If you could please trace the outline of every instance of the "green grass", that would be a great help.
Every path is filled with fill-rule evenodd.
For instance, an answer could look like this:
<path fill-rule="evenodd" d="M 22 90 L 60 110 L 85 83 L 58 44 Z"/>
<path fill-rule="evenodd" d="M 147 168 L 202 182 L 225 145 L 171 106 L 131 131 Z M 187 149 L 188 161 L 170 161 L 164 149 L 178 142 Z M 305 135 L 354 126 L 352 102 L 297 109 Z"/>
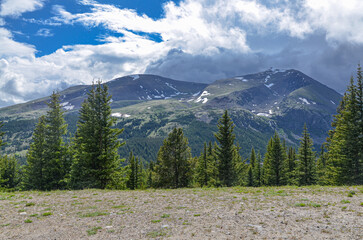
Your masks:
<path fill-rule="evenodd" d="M 32 223 L 32 220 L 28 219 L 27 219 L 23 222 L 28 223 Z"/>
<path fill-rule="evenodd" d="M 306 204 L 304 203 L 297 203 L 296 202 L 295 207 L 306 207 Z"/>
<path fill-rule="evenodd" d="M 36 204 L 32 202 L 29 202 L 28 204 L 27 202 L 25 206 L 27 207 L 34 206 Z"/>
<path fill-rule="evenodd" d="M 45 212 L 41 214 L 43 215 L 41 216 L 50 216 L 54 214 L 51 212 Z"/>
<path fill-rule="evenodd" d="M 96 211 L 98 212 L 92 212 L 79 215 L 82 217 L 93 217 L 102 216 L 109 215 L 109 213 L 107 212 L 100 212 Z"/>
<path fill-rule="evenodd" d="M 346 204 L 350 203 L 350 201 L 348 200 L 341 200 L 341 203 Z"/>
<path fill-rule="evenodd" d="M 161 236 L 166 236 L 166 232 L 162 231 L 153 231 L 148 233 L 147 232 L 147 236 L 152 238 L 163 237 Z"/>
<path fill-rule="evenodd" d="M 98 230 L 103 229 L 100 227 L 94 227 L 92 228 L 87 230 L 88 237 L 89 236 L 91 236 L 97 234 Z"/>
<path fill-rule="evenodd" d="M 151 220 L 152 223 L 157 223 L 161 222 L 161 220 Z"/>
<path fill-rule="evenodd" d="M 170 214 L 164 214 L 160 217 L 163 218 L 169 218 L 170 216 Z"/>

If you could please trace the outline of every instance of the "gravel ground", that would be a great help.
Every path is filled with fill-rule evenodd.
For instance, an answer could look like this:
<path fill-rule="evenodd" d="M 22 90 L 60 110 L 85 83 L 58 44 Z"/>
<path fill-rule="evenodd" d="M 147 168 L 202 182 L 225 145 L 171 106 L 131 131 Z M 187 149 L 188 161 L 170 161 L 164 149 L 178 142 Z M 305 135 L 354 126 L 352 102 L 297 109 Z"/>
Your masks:
<path fill-rule="evenodd" d="M 363 239 L 363 187 L 326 187 L 314 186 L 302 188 L 293 187 L 259 188 L 226 188 L 159 190 L 129 191 L 94 190 L 70 191 L 0 193 L 0 239 L 138 239 L 274 239 Z"/>

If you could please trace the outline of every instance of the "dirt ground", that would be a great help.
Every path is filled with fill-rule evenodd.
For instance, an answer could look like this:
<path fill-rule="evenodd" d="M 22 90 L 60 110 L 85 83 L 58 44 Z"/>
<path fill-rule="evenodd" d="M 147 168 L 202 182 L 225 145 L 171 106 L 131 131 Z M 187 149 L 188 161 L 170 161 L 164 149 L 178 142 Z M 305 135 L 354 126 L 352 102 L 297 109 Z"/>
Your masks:
<path fill-rule="evenodd" d="M 0 239 L 165 239 L 316 239 L 363 239 L 363 187 L 322 187 L 314 186 L 305 188 L 289 187 L 267 188 L 229 188 L 158 190 L 124 191 L 98 190 L 66 191 L 0 193 Z"/>

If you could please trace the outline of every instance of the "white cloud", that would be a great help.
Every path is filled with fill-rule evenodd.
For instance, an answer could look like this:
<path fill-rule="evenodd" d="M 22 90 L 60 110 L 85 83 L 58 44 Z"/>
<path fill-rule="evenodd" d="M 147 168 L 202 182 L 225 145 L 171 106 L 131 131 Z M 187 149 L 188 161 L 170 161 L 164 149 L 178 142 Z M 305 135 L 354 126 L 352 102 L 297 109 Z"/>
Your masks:
<path fill-rule="evenodd" d="M 36 10 L 42 8 L 44 0 L 3 0 L 0 6 L 0 16 L 10 16 L 17 17 L 21 15 L 22 13 Z"/>
<path fill-rule="evenodd" d="M 38 30 L 36 34 L 36 36 L 49 37 L 53 36 L 53 34 L 50 29 L 44 28 L 42 28 Z"/>
<path fill-rule="evenodd" d="M 308 13 L 307 17 L 314 28 L 318 30 L 320 29 L 326 32 L 326 36 L 328 40 L 342 42 L 348 41 L 354 43 L 363 43 L 363 1 L 359 0 L 346 0 L 342 1 L 336 0 L 306 0 L 304 6 Z"/>
<path fill-rule="evenodd" d="M 328 61 L 324 58 L 331 49 L 327 48 L 321 51 L 321 55 L 309 65 L 311 55 L 290 48 L 271 57 L 255 51 L 249 46 L 248 41 L 253 41 L 253 33 L 267 38 L 282 35 L 288 39 L 296 39 L 303 40 L 312 35 L 324 33 L 330 42 L 363 44 L 362 20 L 363 2 L 356 0 L 339 1 L 335 0 L 299 0 L 291 2 L 283 0 L 277 0 L 269 7 L 257 0 L 194 0 L 185 0 L 177 4 L 167 1 L 163 6 L 164 14 L 158 19 L 154 19 L 130 9 L 121 9 L 116 6 L 85 0 L 80 2 L 91 7 L 89 12 L 72 14 L 61 6 L 54 6 L 55 17 L 46 20 L 24 19 L 29 22 L 50 25 L 73 24 L 80 23 L 87 27 L 102 26 L 123 36 L 121 37 L 101 36 L 103 43 L 98 45 L 80 45 L 64 46 L 53 53 L 42 57 L 35 57 L 36 47 L 14 41 L 11 32 L 2 26 L 0 32 L 0 104 L 16 103 L 49 94 L 52 90 L 82 83 L 91 83 L 94 78 L 100 78 L 107 81 L 120 76 L 148 71 L 179 79 L 206 81 L 240 74 L 260 70 L 266 66 L 277 62 L 281 65 L 293 66 L 316 70 L 317 66 L 325 66 L 324 69 L 331 69 L 335 63 L 319 65 L 319 61 Z M 26 11 L 30 11 L 43 7 L 43 1 L 27 0 L 4 0 L 1 6 L 0 16 L 17 16 Z M 38 35 L 48 36 L 52 33 L 45 28 L 39 30 Z M 147 37 L 147 34 L 157 34 L 162 41 L 155 41 Z M 336 52 L 348 51 L 343 48 L 336 48 Z M 0 25 L 4 23 L 0 17 Z M 321 71 L 317 76 L 322 76 Z"/>
<path fill-rule="evenodd" d="M 33 57 L 36 50 L 35 50 L 34 46 L 29 45 L 20 43 L 13 40 L 12 41 L 12 36 L 11 32 L 4 28 L 0 28 L 0 58 L 3 57 L 27 57 L 25 58 Z"/>

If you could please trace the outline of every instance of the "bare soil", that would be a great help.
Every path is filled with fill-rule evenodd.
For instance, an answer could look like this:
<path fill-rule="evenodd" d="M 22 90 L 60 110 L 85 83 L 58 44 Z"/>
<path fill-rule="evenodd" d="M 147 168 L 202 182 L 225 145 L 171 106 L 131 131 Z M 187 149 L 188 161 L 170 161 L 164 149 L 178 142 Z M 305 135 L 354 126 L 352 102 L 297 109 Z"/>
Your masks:
<path fill-rule="evenodd" d="M 292 187 L 248 188 L 220 188 L 198 189 L 154 190 L 126 191 L 95 190 L 69 191 L 0 193 L 0 239 L 187 239 L 363 239 L 363 187 L 326 187 L 314 186 L 303 188 Z"/>

